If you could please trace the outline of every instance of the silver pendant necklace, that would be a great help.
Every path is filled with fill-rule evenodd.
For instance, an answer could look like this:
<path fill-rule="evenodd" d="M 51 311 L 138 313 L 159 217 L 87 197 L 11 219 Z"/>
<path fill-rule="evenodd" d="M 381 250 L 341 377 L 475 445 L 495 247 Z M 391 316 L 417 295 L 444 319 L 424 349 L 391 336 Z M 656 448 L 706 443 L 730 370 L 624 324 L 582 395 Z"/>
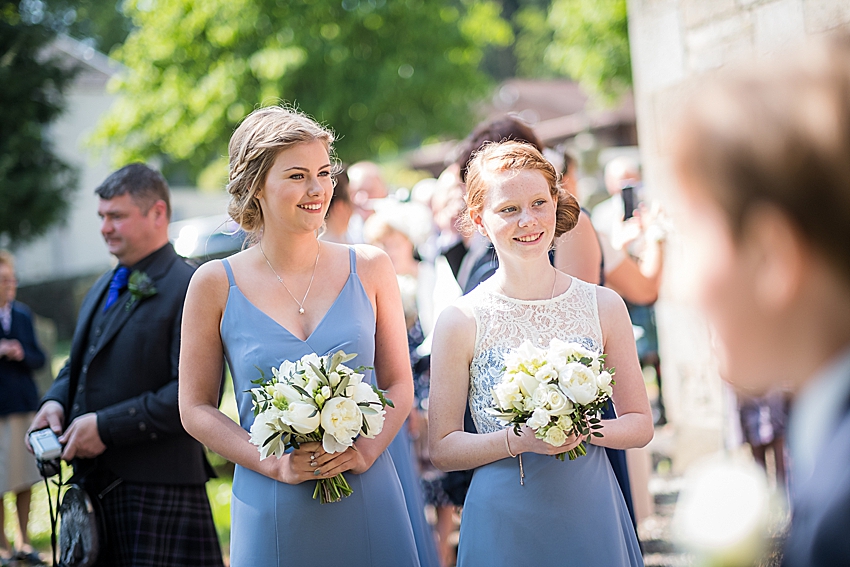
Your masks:
<path fill-rule="evenodd" d="M 311 277 L 309 284 L 302 300 L 299 302 L 285 284 L 281 278 L 274 269 L 264 251 L 262 246 L 262 242 L 260 239 L 259 246 L 262 254 L 267 264 L 279 282 L 299 306 L 299 314 L 305 314 L 304 304 L 311 288 L 314 278 L 320 254 L 320 244 L 317 239 L 317 252 Z"/>

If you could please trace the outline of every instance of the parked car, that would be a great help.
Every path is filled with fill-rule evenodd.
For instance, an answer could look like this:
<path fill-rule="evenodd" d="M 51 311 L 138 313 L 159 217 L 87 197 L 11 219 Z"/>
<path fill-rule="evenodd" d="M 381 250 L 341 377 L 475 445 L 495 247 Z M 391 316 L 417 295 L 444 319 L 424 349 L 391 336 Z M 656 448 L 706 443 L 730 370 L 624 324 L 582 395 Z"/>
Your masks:
<path fill-rule="evenodd" d="M 243 249 L 247 236 L 245 232 L 227 214 L 202 217 L 197 217 L 174 222 L 169 225 L 169 238 L 173 244 L 177 253 L 199 265 L 209 260 L 227 257 Z"/>

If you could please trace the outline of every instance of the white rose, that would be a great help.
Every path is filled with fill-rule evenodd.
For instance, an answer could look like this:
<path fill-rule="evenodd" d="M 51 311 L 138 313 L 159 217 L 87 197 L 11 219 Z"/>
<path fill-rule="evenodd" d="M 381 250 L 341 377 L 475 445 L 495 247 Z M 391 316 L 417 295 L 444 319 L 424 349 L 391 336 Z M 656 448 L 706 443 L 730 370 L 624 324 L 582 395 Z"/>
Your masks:
<path fill-rule="evenodd" d="M 548 443 L 553 446 L 557 447 L 563 445 L 566 441 L 567 438 L 565 433 L 559 428 L 554 426 L 549 428 L 545 436 L 544 441 Z"/>
<path fill-rule="evenodd" d="M 533 368 L 540 366 L 545 362 L 544 358 L 545 352 L 533 345 L 530 341 L 526 340 L 518 348 L 511 351 L 505 356 L 505 365 L 508 370 L 517 370 L 522 367 Z"/>
<path fill-rule="evenodd" d="M 550 355 L 553 355 L 563 359 L 564 361 L 571 360 L 576 361 L 581 358 L 585 358 L 595 359 L 595 354 L 591 351 L 576 342 L 568 343 L 558 339 L 553 339 L 549 348 Z"/>
<path fill-rule="evenodd" d="M 561 391 L 559 387 L 551 383 L 546 389 L 547 399 L 550 414 L 556 416 L 567 415 L 573 411 L 573 404 L 565 394 Z"/>
<path fill-rule="evenodd" d="M 612 375 L 606 371 L 602 371 L 597 377 L 597 384 L 599 389 L 609 396 L 609 397 L 613 395 L 613 390 L 611 384 L 612 379 Z"/>
<path fill-rule="evenodd" d="M 549 412 L 542 408 L 538 408 L 533 411 L 531 418 L 525 423 L 531 428 L 536 430 L 540 428 L 544 427 L 549 424 L 550 418 Z"/>
<path fill-rule="evenodd" d="M 277 421 L 281 416 L 281 411 L 273 406 L 271 408 L 258 414 L 250 428 L 250 442 L 259 448 L 262 460 L 271 455 L 279 457 L 283 455 L 285 448 L 280 435 L 275 439 L 264 446 L 265 441 L 271 437 L 278 429 L 275 425 Z"/>
<path fill-rule="evenodd" d="M 359 432 L 362 421 L 362 415 L 356 402 L 349 398 L 337 397 L 327 401 L 321 412 L 321 424 L 324 429 L 323 445 L 325 452 L 332 453 L 342 451 L 351 445 L 354 438 Z"/>
<path fill-rule="evenodd" d="M 363 433 L 363 437 L 372 438 L 382 431 L 386 411 L 382 406 L 380 399 L 372 386 L 366 383 L 359 383 L 355 385 L 353 398 L 356 403 L 360 403 L 365 402 L 369 403 L 371 408 L 377 411 L 374 415 L 367 411 L 362 413 L 368 429 L 368 433 Z"/>
<path fill-rule="evenodd" d="M 297 368 L 297 364 L 288 360 L 284 360 L 278 369 L 272 368 L 272 372 L 277 378 L 283 377 L 285 378 L 290 376 Z"/>
<path fill-rule="evenodd" d="M 560 339 L 555 338 L 550 341 L 548 352 L 549 356 L 556 356 L 565 359 L 573 354 L 575 343 L 568 343 Z"/>
<path fill-rule="evenodd" d="M 554 365 L 549 362 L 547 362 L 539 367 L 535 373 L 535 378 L 539 381 L 543 383 L 547 383 L 558 378 L 558 372 Z"/>
<path fill-rule="evenodd" d="M 317 429 L 320 423 L 320 416 L 316 407 L 311 404 L 300 402 L 296 402 L 290 404 L 287 410 L 282 413 L 282 418 L 285 423 L 290 426 L 299 433 L 304 434 L 311 433 Z"/>
<path fill-rule="evenodd" d="M 521 410 L 523 397 L 516 382 L 503 382 L 496 385 L 493 390 L 493 395 L 500 408 L 507 410 L 515 408 Z"/>
<path fill-rule="evenodd" d="M 548 401 L 547 386 L 544 384 L 540 384 L 537 388 L 532 395 L 532 402 L 535 408 L 542 408 L 546 409 L 545 407 Z"/>
<path fill-rule="evenodd" d="M 575 403 L 583 405 L 587 404 L 596 399 L 598 391 L 596 379 L 592 370 L 580 363 L 575 363 L 567 364 L 559 377 L 559 384 L 566 395 Z"/>

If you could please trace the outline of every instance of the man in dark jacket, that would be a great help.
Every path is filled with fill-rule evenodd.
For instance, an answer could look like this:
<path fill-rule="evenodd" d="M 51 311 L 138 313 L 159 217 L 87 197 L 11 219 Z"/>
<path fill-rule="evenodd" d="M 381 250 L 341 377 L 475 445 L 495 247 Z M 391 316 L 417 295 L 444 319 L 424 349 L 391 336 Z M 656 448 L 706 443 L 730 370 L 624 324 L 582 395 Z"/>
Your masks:
<path fill-rule="evenodd" d="M 116 257 L 119 265 L 102 276 L 83 299 L 69 359 L 45 397 L 30 429 L 49 427 L 59 434 L 64 448 L 62 458 L 73 463 L 75 474 L 102 513 L 104 536 L 96 565 L 222 566 L 220 550 L 204 486 L 211 473 L 201 446 L 182 429 L 177 403 L 179 342 L 183 302 L 193 269 L 176 254 L 166 235 L 171 211 L 168 186 L 159 173 L 141 164 L 131 164 L 110 175 L 95 191 L 100 198 L 98 210 L 102 234 L 110 253 Z"/>

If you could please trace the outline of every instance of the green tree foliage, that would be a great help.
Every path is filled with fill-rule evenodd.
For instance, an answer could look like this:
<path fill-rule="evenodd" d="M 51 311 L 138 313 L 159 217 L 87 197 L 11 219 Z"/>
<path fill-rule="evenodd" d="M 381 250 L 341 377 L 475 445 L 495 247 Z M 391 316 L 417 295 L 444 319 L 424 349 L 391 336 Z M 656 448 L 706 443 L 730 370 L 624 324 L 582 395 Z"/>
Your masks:
<path fill-rule="evenodd" d="M 551 67 L 545 59 L 546 50 L 552 42 L 553 31 L 547 19 L 549 6 L 549 1 L 542 5 L 538 2 L 531 2 L 518 9 L 512 19 L 516 32 L 516 39 L 513 49 L 517 61 L 516 74 L 523 77 L 534 78 L 550 78 L 563 75 Z"/>
<path fill-rule="evenodd" d="M 121 8 L 123 0 L 46 0 L 46 10 L 53 16 L 60 31 L 78 39 L 91 42 L 93 47 L 104 53 L 109 54 L 112 49 L 123 43 L 132 28 L 131 21 L 125 17 Z"/>
<path fill-rule="evenodd" d="M 632 85 L 626 0 L 552 0 L 548 14 L 547 23 L 552 32 L 552 42 L 545 50 L 545 62 L 553 69 L 579 81 L 589 93 L 598 95 L 602 100 L 612 101 Z"/>
<path fill-rule="evenodd" d="M 500 18 L 498 3 L 446 0 L 128 0 L 124 12 L 132 18 L 135 30 L 113 53 L 128 69 L 116 85 L 120 96 L 98 128 L 98 139 L 116 144 L 120 162 L 160 155 L 174 161 L 188 162 L 193 175 L 223 171 L 227 140 L 238 122 L 255 107 L 286 101 L 331 126 L 341 136 L 336 147 L 341 158 L 351 161 L 371 156 L 391 155 L 400 147 L 412 145 L 432 135 L 465 135 L 475 118 L 469 110 L 471 101 L 478 100 L 487 92 L 488 80 L 477 68 L 487 45 L 508 44 L 513 38 L 509 24 Z"/>
<path fill-rule="evenodd" d="M 3 110 L 0 114 L 0 239 L 13 243 L 22 242 L 42 234 L 53 224 L 61 220 L 76 182 L 75 172 L 53 152 L 47 127 L 62 112 L 63 90 L 73 76 L 73 71 L 48 56 L 48 45 L 55 36 L 50 27 L 33 14 L 19 10 L 20 2 L 11 2 L 0 7 L 0 106 Z"/>

